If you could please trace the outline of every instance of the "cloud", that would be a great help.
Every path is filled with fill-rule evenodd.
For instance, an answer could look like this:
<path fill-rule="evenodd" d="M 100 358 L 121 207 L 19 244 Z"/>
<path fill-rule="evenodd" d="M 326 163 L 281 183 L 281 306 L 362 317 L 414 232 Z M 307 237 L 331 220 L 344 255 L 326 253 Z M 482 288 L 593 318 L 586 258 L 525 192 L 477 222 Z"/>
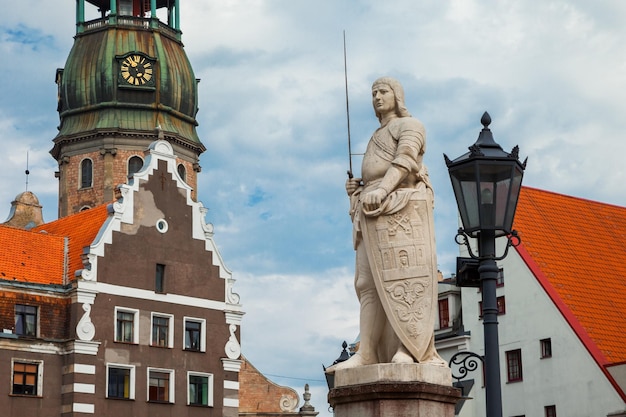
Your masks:
<path fill-rule="evenodd" d="M 330 364 L 339 354 L 341 342 L 357 337 L 357 303 L 352 289 L 353 251 L 344 182 L 349 165 L 344 77 L 343 32 L 346 36 L 352 150 L 361 154 L 378 123 L 371 109 L 370 86 L 381 75 L 393 75 L 404 84 L 408 109 L 425 124 L 428 136 L 425 160 L 436 192 L 435 222 L 439 265 L 445 276 L 454 271 L 458 249 L 453 239 L 458 227 L 455 202 L 442 154 L 456 159 L 479 137 L 481 113 L 490 112 L 494 137 L 507 151 L 519 144 L 521 158 L 529 156 L 524 185 L 626 206 L 624 155 L 626 60 L 622 46 L 626 43 L 625 4 L 617 0 L 593 3 L 582 1 L 507 2 L 467 0 L 427 1 L 322 0 L 312 3 L 281 0 L 181 1 L 183 41 L 199 83 L 198 133 L 207 150 L 201 157 L 198 197 L 210 210 L 206 219 L 215 225 L 215 238 L 224 260 L 234 274 L 247 313 L 242 329 L 244 354 L 264 373 L 313 379 L 313 402 L 322 417 L 327 415 L 321 363 Z M 66 1 L 45 9 L 38 0 L 26 0 L 13 3 L 11 13 L 0 16 L 0 71 L 5 81 L 0 99 L 0 139 L 4 147 L 1 196 L 7 215 L 12 199 L 25 188 L 25 158 L 29 154 L 29 186 L 43 202 L 45 220 L 55 219 L 57 196 L 56 163 L 48 154 L 58 123 L 55 70 L 63 67 L 75 34 L 75 3 Z M 302 392 L 302 380 L 276 378 Z M 361 156 L 352 155 L 353 171 L 359 176 Z M 98 17 L 96 10 L 88 10 L 87 19 Z"/>

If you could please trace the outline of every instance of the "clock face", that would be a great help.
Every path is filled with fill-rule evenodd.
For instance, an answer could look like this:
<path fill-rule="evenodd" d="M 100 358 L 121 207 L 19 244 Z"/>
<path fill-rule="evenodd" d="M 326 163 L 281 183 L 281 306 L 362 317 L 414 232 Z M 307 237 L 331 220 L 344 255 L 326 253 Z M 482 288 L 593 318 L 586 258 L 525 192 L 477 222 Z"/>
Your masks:
<path fill-rule="evenodd" d="M 121 66 L 121 77 L 129 84 L 135 86 L 141 86 L 151 82 L 153 75 L 153 67 L 152 62 L 140 55 L 132 54 L 123 59 Z"/>

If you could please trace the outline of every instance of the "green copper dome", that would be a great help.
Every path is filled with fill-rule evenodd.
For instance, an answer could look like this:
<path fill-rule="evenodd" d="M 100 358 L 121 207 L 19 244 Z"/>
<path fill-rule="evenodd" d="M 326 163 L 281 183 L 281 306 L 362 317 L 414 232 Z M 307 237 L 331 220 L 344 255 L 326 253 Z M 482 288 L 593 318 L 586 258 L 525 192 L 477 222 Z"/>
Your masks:
<path fill-rule="evenodd" d="M 59 89 L 59 110 L 60 120 L 59 133 L 54 140 L 55 145 L 51 152 L 57 160 L 63 144 L 96 135 L 140 135 L 153 136 L 159 133 L 167 139 L 194 150 L 199 154 L 205 150 L 196 132 L 197 92 L 197 81 L 180 39 L 180 31 L 153 18 L 109 15 L 89 22 L 79 22 L 79 29 L 64 69 L 57 71 L 57 82 Z"/>

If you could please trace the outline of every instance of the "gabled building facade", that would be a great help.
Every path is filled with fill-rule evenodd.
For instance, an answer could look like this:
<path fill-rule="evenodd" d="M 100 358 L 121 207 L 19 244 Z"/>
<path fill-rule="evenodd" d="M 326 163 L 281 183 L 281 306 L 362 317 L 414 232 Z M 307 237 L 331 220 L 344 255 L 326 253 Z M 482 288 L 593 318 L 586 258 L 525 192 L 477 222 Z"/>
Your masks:
<path fill-rule="evenodd" d="M 542 416 L 551 417 L 626 416 L 626 253 L 623 249 L 626 244 L 626 208 L 563 195 L 523 186 L 513 228 L 518 231 L 522 243 L 499 263 L 502 275 L 497 288 L 501 377 L 504 416 Z M 470 335 L 468 350 L 484 355 L 483 325 L 481 319 L 481 292 L 476 288 L 462 288 L 462 318 L 465 329 Z M 458 415 L 464 417 L 485 416 L 485 395 L 483 374 L 478 370 L 468 376 L 474 383 L 469 395 L 472 399 L 465 402 Z M 504 253 L 503 238 L 498 253 Z"/>
<path fill-rule="evenodd" d="M 224 265 L 213 240 L 213 226 L 205 221 L 206 210 L 196 197 L 199 156 L 205 149 L 197 134 L 198 83 L 181 41 L 180 18 L 181 0 L 76 0 L 76 36 L 64 68 L 57 69 L 59 127 L 50 152 L 59 165 L 58 220 L 44 224 L 39 200 L 28 190 L 15 197 L 8 220 L 0 226 L 0 387 L 0 414 L 11 416 L 194 416 L 231 417 L 242 415 L 265 417 L 270 415 L 313 416 L 318 414 L 309 402 L 310 394 L 305 388 L 302 408 L 295 390 L 273 384 L 240 356 L 240 326 L 243 313 L 230 271 Z"/>
<path fill-rule="evenodd" d="M 195 197 L 200 155 L 205 149 L 196 132 L 197 82 L 181 41 L 180 0 L 76 0 L 76 36 L 64 68 L 57 70 L 59 125 L 51 153 L 59 165 L 59 220 L 43 225 L 37 200 L 25 192 L 16 199 L 10 219 L 0 229 L 3 251 L 0 261 L 0 375 L 0 391 L 10 394 L 0 400 L 0 406 L 12 415 L 52 416 L 67 415 L 192 416 L 196 415 L 237 416 L 238 408 L 241 306 L 237 294 L 232 291 L 233 279 L 223 263 L 212 239 L 212 226 L 204 221 L 206 211 Z"/>
<path fill-rule="evenodd" d="M 191 187 L 180 178 L 172 146 L 166 141 L 155 141 L 147 151 L 143 167 L 128 184 L 118 186 L 118 200 L 26 230 L 0 225 L 0 244 L 11 251 L 0 256 L 0 330 L 0 370 L 0 391 L 10 394 L 0 398 L 0 409 L 11 411 L 7 415 L 53 416 L 92 415 L 165 416 L 238 416 L 240 359 L 239 328 L 243 313 L 231 274 L 224 265 L 212 239 L 212 226 L 205 222 L 206 209 L 191 198 Z"/>

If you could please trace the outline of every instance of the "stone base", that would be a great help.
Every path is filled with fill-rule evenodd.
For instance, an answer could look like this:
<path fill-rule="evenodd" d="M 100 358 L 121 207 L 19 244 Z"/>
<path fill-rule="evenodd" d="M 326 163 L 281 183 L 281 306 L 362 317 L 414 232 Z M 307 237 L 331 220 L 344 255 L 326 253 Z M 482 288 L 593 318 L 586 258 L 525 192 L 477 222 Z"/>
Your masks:
<path fill-rule="evenodd" d="M 425 364 L 377 364 L 337 371 L 335 375 L 335 387 L 329 391 L 328 400 L 336 417 L 454 417 L 455 405 L 461 396 L 460 390 L 452 387 L 450 368 Z"/>

